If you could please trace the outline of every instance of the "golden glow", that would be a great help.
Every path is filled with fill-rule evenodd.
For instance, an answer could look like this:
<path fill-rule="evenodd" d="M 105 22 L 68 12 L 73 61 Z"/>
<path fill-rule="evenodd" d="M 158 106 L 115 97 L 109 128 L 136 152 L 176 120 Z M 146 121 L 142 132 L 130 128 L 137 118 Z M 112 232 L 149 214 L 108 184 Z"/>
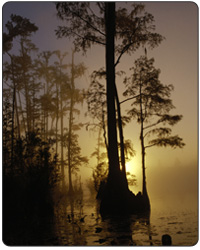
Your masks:
<path fill-rule="evenodd" d="M 139 172 L 139 166 L 140 166 L 137 158 L 135 157 L 130 160 L 131 161 L 126 162 L 126 172 L 130 172 L 132 174 L 137 175 Z"/>
<path fill-rule="evenodd" d="M 198 69 L 197 65 L 198 59 L 198 8 L 194 3 L 188 2 L 145 2 L 146 11 L 152 14 L 155 18 L 156 31 L 166 38 L 161 44 L 153 50 L 148 50 L 147 56 L 155 58 L 155 67 L 161 69 L 160 79 L 163 84 L 172 84 L 175 88 L 171 97 L 176 108 L 173 114 L 183 115 L 183 119 L 180 123 L 173 127 L 173 135 L 178 134 L 183 140 L 186 145 L 183 149 L 159 148 L 153 147 L 148 149 L 145 156 L 146 166 L 146 177 L 149 194 L 154 197 L 163 197 L 177 195 L 177 200 L 186 195 L 196 194 L 197 190 L 198 162 L 198 100 L 197 96 L 198 90 Z M 44 3 L 40 2 L 7 2 L 3 9 L 4 15 L 4 24 L 8 21 L 11 14 L 18 10 L 18 14 L 30 19 L 30 21 L 39 26 L 39 30 L 33 35 L 33 39 L 37 42 L 36 46 L 43 50 L 48 50 L 52 51 L 60 49 L 63 52 L 69 52 L 69 56 L 65 59 L 71 63 L 71 56 L 72 40 L 61 39 L 57 39 L 53 30 L 61 23 L 57 22 L 55 8 L 53 4 L 46 4 L 44 9 Z M 138 190 L 141 191 L 142 174 L 140 140 L 139 142 L 140 127 L 133 119 L 124 129 L 124 138 L 130 139 L 136 152 L 136 156 L 126 163 L 126 172 L 136 175 L 138 183 Z M 88 89 L 90 82 L 90 74 L 104 65 L 105 59 L 104 47 L 95 46 L 87 51 L 87 56 L 82 57 L 82 53 L 75 54 L 75 63 L 83 62 L 87 68 L 88 72 L 87 80 L 77 81 L 77 87 Z M 79 140 L 82 156 L 88 156 L 90 161 L 88 167 L 80 166 L 81 179 L 86 179 L 92 177 L 92 168 L 96 166 L 96 159 L 90 155 L 94 152 L 97 143 L 96 134 L 83 128 L 79 132 Z M 117 70 L 124 70 L 129 78 L 131 72 L 129 68 L 133 66 L 134 60 L 144 54 L 144 48 L 135 52 L 132 56 L 124 55 L 118 66 Z M 123 77 L 116 80 L 120 102 L 125 98 L 122 94 L 124 91 Z M 76 121 L 85 123 L 90 121 L 90 118 L 84 115 L 88 105 L 84 104 L 80 114 Z M 132 104 L 125 102 L 121 107 L 122 115 L 126 115 L 126 111 L 130 109 Z M 68 120 L 63 121 L 67 124 Z M 123 2 L 121 4 L 123 8 Z"/>

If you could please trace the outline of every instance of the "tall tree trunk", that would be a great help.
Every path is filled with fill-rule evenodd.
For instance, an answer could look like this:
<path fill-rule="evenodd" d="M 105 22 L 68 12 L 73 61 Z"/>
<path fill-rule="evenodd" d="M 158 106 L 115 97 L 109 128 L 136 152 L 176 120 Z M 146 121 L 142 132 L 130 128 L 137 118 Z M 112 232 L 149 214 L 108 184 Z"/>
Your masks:
<path fill-rule="evenodd" d="M 22 74 L 23 76 L 23 80 L 25 91 L 26 108 L 26 112 L 27 124 L 27 131 L 30 132 L 31 130 L 31 117 L 30 102 L 30 98 L 28 86 L 26 79 L 26 74 L 25 67 L 26 67 L 23 63 L 23 70 Z M 24 48 L 23 42 L 21 40 L 21 51 L 23 59 L 25 57 Z"/>
<path fill-rule="evenodd" d="M 115 95 L 117 107 L 118 121 L 119 134 L 120 140 L 120 150 L 121 158 L 122 172 L 127 182 L 126 175 L 126 167 L 125 163 L 124 142 L 123 131 L 121 115 L 121 111 L 119 99 L 117 91 L 116 84 L 115 85 Z"/>
<path fill-rule="evenodd" d="M 37 115 L 36 116 L 37 112 L 35 98 L 35 90 L 36 90 L 35 86 L 33 86 L 32 95 L 32 105 L 31 109 L 32 111 L 31 110 L 32 118 L 31 116 L 32 122 L 32 131 L 35 132 L 35 119 Z"/>
<path fill-rule="evenodd" d="M 123 172 L 121 172 L 120 168 L 118 151 L 117 130 L 116 117 L 116 113 L 115 100 L 117 104 L 119 104 L 115 83 L 115 65 L 114 61 L 115 49 L 114 41 L 115 33 L 115 2 L 106 2 L 105 5 L 106 9 L 105 13 L 106 25 L 106 72 L 107 80 L 106 78 L 107 94 L 107 105 L 108 127 L 108 148 L 109 168 L 109 172 L 106 186 L 102 193 L 102 198 L 100 206 L 100 212 L 102 215 L 107 214 L 121 214 L 133 212 L 132 211 L 134 205 L 133 202 L 136 196 L 132 196 L 128 188 L 125 172 L 125 156 L 123 160 L 123 151 L 121 154 L 123 163 Z M 121 150 L 123 150 L 123 134 L 121 130 L 120 134 L 121 146 Z M 118 106 L 118 114 L 119 122 L 121 122 L 121 118 L 120 107 Z M 119 124 L 119 129 L 123 127 Z"/>
<path fill-rule="evenodd" d="M 15 108 L 17 112 L 16 101 L 16 87 L 14 75 L 14 71 L 13 58 L 9 53 L 7 53 L 9 56 L 11 60 L 11 70 L 13 86 L 13 94 L 12 111 L 12 122 L 11 129 L 12 127 L 11 136 L 11 166 L 12 172 L 13 174 L 14 160 L 14 128 L 15 112 Z M 17 117 L 17 120 L 18 118 L 18 113 L 16 113 Z M 16 121 L 20 122 L 19 121 L 19 120 Z M 18 128 L 19 130 L 19 127 Z"/>
<path fill-rule="evenodd" d="M 74 99 L 73 101 L 74 95 L 74 87 L 75 89 L 74 82 L 74 52 L 75 54 L 74 50 L 72 53 L 72 57 L 71 74 L 71 93 L 70 98 L 71 98 L 70 102 L 70 106 L 69 123 L 68 140 L 68 168 L 69 186 L 69 192 L 70 194 L 73 193 L 72 179 L 71 164 L 71 151 L 72 133 L 73 117 L 73 113 Z"/>
<path fill-rule="evenodd" d="M 101 140 L 100 142 L 101 136 L 101 132 L 102 130 L 100 126 L 99 130 L 97 142 L 97 167 L 99 165 L 100 161 L 100 144 Z"/>
<path fill-rule="evenodd" d="M 17 122 L 18 136 L 19 140 L 21 138 L 20 125 L 19 119 L 19 115 L 17 103 L 17 99 L 16 90 L 15 91 L 15 106 L 16 116 Z"/>
<path fill-rule="evenodd" d="M 104 143 L 106 147 L 107 157 L 108 159 L 108 146 L 106 134 L 106 126 L 104 117 L 104 113 L 103 106 L 102 107 L 102 123 L 103 131 Z"/>
<path fill-rule="evenodd" d="M 48 124 L 49 120 L 48 118 L 49 118 L 48 106 L 45 107 L 46 111 L 46 139 L 47 139 L 49 135 L 48 136 L 49 130 Z M 46 95 L 50 94 L 49 93 L 49 85 L 48 78 L 47 74 L 48 74 L 46 71 L 46 77 L 45 75 L 46 81 Z M 48 60 L 46 57 L 46 69 L 48 65 Z"/>
<path fill-rule="evenodd" d="M 108 145 L 109 167 L 109 173 L 108 180 L 111 179 L 113 180 L 119 174 L 120 170 L 119 161 L 118 148 L 117 135 L 116 120 L 115 97 L 115 65 L 114 55 L 115 53 L 114 48 L 115 26 L 115 2 L 107 3 L 108 2 L 105 3 L 106 9 L 105 17 L 106 21 L 106 71 L 107 77 L 106 81 L 107 95 L 107 109 L 108 131 Z"/>
<path fill-rule="evenodd" d="M 146 181 L 145 164 L 145 152 L 144 139 L 143 130 L 144 132 L 143 124 L 144 120 L 143 115 L 142 96 L 142 83 L 140 83 L 140 115 L 141 129 L 140 136 L 141 146 L 142 162 L 142 174 L 143 178 L 142 185 L 142 194 L 146 196 L 148 196 L 147 194 Z"/>
<path fill-rule="evenodd" d="M 25 118 L 23 112 L 22 103 L 19 89 L 17 92 L 18 96 L 19 103 L 20 107 L 19 105 L 20 109 L 20 111 L 22 118 L 22 120 L 24 125 L 24 129 L 25 133 L 27 132 Z"/>
<path fill-rule="evenodd" d="M 15 85 L 14 83 L 13 91 L 13 95 L 12 110 L 12 124 L 11 139 L 11 172 L 13 175 L 14 161 L 14 121 L 15 105 Z"/>
<path fill-rule="evenodd" d="M 46 140 L 46 132 L 45 119 L 46 115 L 45 108 L 43 110 L 42 125 L 43 135 L 43 140 L 47 141 Z"/>
<path fill-rule="evenodd" d="M 61 127 L 61 169 L 62 183 L 62 187 L 63 191 L 65 187 L 65 181 L 64 166 L 64 147 L 63 143 L 64 145 L 63 130 L 63 104 L 62 95 L 61 84 L 60 87 L 60 105 L 61 121 L 60 123 Z"/>
<path fill-rule="evenodd" d="M 7 51 L 7 55 L 10 57 L 11 63 L 11 72 L 12 76 L 13 88 L 13 120 L 14 118 L 14 108 L 15 108 L 17 123 L 18 134 L 18 138 L 20 138 L 20 130 L 19 117 L 17 103 L 16 89 L 16 85 L 14 75 L 14 69 L 13 56 L 9 53 Z M 14 126 L 14 124 L 11 125 Z"/>
<path fill-rule="evenodd" d="M 58 84 L 56 81 L 56 154 L 58 154 L 58 126 L 59 112 L 59 93 Z"/>
<path fill-rule="evenodd" d="M 141 131 L 140 136 L 141 146 L 142 162 L 142 174 L 143 178 L 142 187 L 142 193 L 143 195 L 147 195 L 146 182 L 145 164 L 145 149 L 144 144 L 143 129 L 143 121 L 141 124 Z"/>

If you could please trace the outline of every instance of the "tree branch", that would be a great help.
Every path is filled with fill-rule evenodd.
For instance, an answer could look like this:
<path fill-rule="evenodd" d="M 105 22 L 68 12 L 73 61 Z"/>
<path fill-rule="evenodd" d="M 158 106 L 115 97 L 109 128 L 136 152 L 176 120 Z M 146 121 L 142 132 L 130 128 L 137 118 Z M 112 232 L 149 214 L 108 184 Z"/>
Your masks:
<path fill-rule="evenodd" d="M 92 25 L 91 22 L 90 22 L 86 20 L 76 12 L 72 12 L 71 10 L 71 13 L 75 16 L 79 18 L 94 30 L 98 32 L 100 34 L 104 36 L 106 36 L 105 32 L 104 34 L 103 32 Z"/>
<path fill-rule="evenodd" d="M 139 93 L 138 95 L 128 98 L 120 102 L 120 105 L 127 101 L 134 99 L 140 96 L 140 94 Z"/>
<path fill-rule="evenodd" d="M 117 65 L 117 63 L 118 65 L 123 54 L 127 51 L 128 51 L 128 49 L 135 43 L 133 42 L 135 41 L 131 42 L 123 48 L 117 59 L 117 60 L 114 66 L 116 67 Z M 138 29 L 140 24 L 140 22 L 139 20 L 138 26 L 134 31 L 132 34 L 130 38 L 130 42 Z"/>
<path fill-rule="evenodd" d="M 161 122 L 163 121 L 158 121 L 158 122 L 150 125 L 143 128 L 144 130 L 152 127 L 155 126 Z"/>
<path fill-rule="evenodd" d="M 146 148 L 144 149 L 152 147 L 158 144 L 156 143 L 143 147 Z"/>
<path fill-rule="evenodd" d="M 70 30 L 71 34 L 73 34 L 82 39 L 83 40 L 88 40 L 92 42 L 100 44 L 104 46 L 106 45 L 106 44 L 97 40 L 89 38 L 90 37 L 85 38 L 82 36 L 71 30 L 71 32 Z"/>
<path fill-rule="evenodd" d="M 132 44 L 135 44 L 133 43 L 134 42 L 130 43 L 123 48 L 120 54 L 117 59 L 116 63 L 113 65 L 116 67 L 118 65 L 123 54 L 129 49 Z"/>

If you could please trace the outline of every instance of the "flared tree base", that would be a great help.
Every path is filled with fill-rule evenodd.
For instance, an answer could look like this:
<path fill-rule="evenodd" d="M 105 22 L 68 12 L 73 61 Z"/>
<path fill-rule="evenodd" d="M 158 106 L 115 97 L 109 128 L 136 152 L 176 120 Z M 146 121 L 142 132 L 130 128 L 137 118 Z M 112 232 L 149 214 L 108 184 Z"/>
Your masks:
<path fill-rule="evenodd" d="M 149 213 L 150 211 L 150 202 L 147 194 L 143 195 L 140 192 L 136 195 L 131 192 L 128 188 L 127 184 L 125 180 L 119 176 L 117 179 L 113 180 L 113 179 L 109 180 L 108 178 L 108 181 L 103 189 L 101 194 L 100 213 L 102 216 L 107 215 L 117 215 L 136 214 L 140 214 Z"/>

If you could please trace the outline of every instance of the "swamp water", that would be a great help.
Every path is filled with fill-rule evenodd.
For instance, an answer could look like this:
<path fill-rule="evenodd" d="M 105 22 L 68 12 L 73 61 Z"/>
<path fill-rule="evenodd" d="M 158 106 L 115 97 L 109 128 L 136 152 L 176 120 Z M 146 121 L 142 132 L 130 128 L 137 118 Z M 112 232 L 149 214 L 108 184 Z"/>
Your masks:
<path fill-rule="evenodd" d="M 103 219 L 98 212 L 98 203 L 93 199 L 85 196 L 84 200 L 78 199 L 72 204 L 69 203 L 57 208 L 56 216 L 57 218 L 55 225 L 55 230 L 59 245 L 104 246 L 112 246 L 116 245 L 121 246 L 129 246 L 133 245 L 140 246 L 150 246 L 154 245 L 158 246 L 162 245 L 161 240 L 163 234 L 169 234 L 172 238 L 172 245 L 181 246 L 190 246 L 196 244 L 198 240 L 198 215 L 197 210 L 185 209 L 167 209 L 160 210 L 152 208 L 150 218 L 134 216 L 124 217 L 111 217 Z"/>
<path fill-rule="evenodd" d="M 46 246 L 153 246 L 162 246 L 161 239 L 163 234 L 169 234 L 172 238 L 172 245 L 181 246 L 190 246 L 196 244 L 198 240 L 198 214 L 197 209 L 187 209 L 183 207 L 178 209 L 175 207 L 162 209 L 157 206 L 152 205 L 151 213 L 150 217 L 140 217 L 135 216 L 123 217 L 111 217 L 103 219 L 98 212 L 98 203 L 95 199 L 88 196 L 84 196 L 75 199 L 60 201 L 56 206 L 54 210 L 54 216 L 50 221 L 47 217 L 36 225 L 37 222 L 29 226 L 27 231 L 22 223 L 19 229 L 16 224 L 16 230 L 18 241 L 16 241 L 16 237 L 10 239 L 11 245 L 27 245 L 31 246 L 35 245 Z"/>

